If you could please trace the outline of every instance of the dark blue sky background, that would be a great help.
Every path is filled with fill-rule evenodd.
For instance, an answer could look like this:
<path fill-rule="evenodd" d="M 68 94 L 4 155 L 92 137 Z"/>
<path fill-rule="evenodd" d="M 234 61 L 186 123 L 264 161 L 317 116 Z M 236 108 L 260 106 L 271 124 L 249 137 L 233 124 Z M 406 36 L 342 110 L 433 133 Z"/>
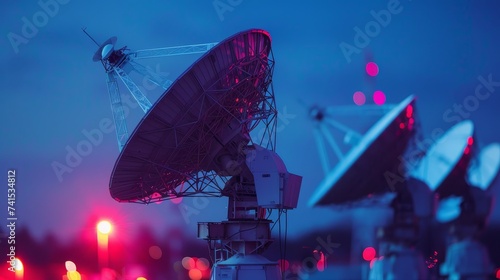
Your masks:
<path fill-rule="evenodd" d="M 65 163 L 69 148 L 76 149 L 78 144 L 86 139 L 81 130 L 97 130 L 102 119 L 112 119 L 103 67 L 91 59 L 96 47 L 80 30 L 84 25 L 99 43 L 112 36 L 118 36 L 118 47 L 126 45 L 132 50 L 219 41 L 237 32 L 251 28 L 261 28 L 270 31 L 276 61 L 274 85 L 279 113 L 289 113 L 287 122 L 279 121 L 278 150 L 290 171 L 304 176 L 299 205 L 289 216 L 289 234 L 293 237 L 321 228 L 331 227 L 333 222 L 349 218 L 348 213 L 339 214 L 327 209 L 310 209 L 306 203 L 323 176 L 306 109 L 298 100 L 302 100 L 308 105 L 316 103 L 329 106 L 352 104 L 352 92 L 369 88 L 364 72 L 366 56 L 372 56 L 381 68 L 375 87 L 386 92 L 388 103 L 396 103 L 415 93 L 424 137 L 436 128 L 447 129 L 455 123 L 444 117 L 445 112 L 474 94 L 480 76 L 500 82 L 499 51 L 500 1 L 315 1 L 227 1 L 236 5 L 220 16 L 211 1 L 140 1 L 136 0 L 110 1 L 61 1 L 56 12 L 16 49 L 9 38 L 16 34 L 23 37 L 23 19 L 43 21 L 39 16 L 43 10 L 39 3 L 11 0 L 0 3 L 1 28 L 0 54 L 1 68 L 1 121 L 0 163 L 3 174 L 4 202 L 0 196 L 0 205 L 6 205 L 7 197 L 6 169 L 15 168 L 18 172 L 16 209 L 20 224 L 27 226 L 39 237 L 53 230 L 62 240 L 80 231 L 91 216 L 107 217 L 113 220 L 121 232 L 131 232 L 141 223 L 149 224 L 162 232 L 169 227 L 182 227 L 194 238 L 197 221 L 217 221 L 225 219 L 225 199 L 210 199 L 207 203 L 186 198 L 180 205 L 187 205 L 199 211 L 186 222 L 176 205 L 170 202 L 148 206 L 116 203 L 108 194 L 108 182 L 118 151 L 114 131 L 103 134 L 103 138 L 81 162 L 59 180 L 51 165 L 55 162 Z M 487 99 L 479 101 L 475 109 L 466 112 L 476 125 L 476 133 L 480 146 L 500 140 L 499 117 L 500 87 L 496 87 Z M 343 42 L 354 46 L 355 27 L 363 28 L 374 19 L 372 13 L 387 9 L 388 5 L 396 5 L 399 13 L 393 13 L 389 22 L 371 37 L 366 47 L 362 47 L 347 60 L 339 46 Z M 161 72 L 168 72 L 171 79 L 185 70 L 198 56 L 184 56 L 179 58 L 161 60 Z M 140 109 L 131 109 L 129 124 L 135 124 L 140 117 Z M 367 118 L 351 118 L 349 125 L 359 127 Z M 6 206 L 0 212 L 0 217 L 5 220 L 7 213 Z M 500 221 L 498 206 L 494 214 L 496 223 Z M 500 186 L 496 185 L 495 190 L 498 196 Z"/>

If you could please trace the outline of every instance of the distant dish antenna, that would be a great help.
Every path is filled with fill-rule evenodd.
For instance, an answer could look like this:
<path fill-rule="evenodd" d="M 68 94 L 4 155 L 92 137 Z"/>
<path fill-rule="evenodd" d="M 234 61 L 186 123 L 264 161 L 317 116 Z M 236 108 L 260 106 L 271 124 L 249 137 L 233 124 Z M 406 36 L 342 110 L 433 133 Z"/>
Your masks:
<path fill-rule="evenodd" d="M 452 196 L 452 197 L 445 198 L 440 201 L 438 207 L 436 214 L 436 220 L 441 223 L 447 223 L 452 221 L 458 218 L 461 214 L 460 205 L 463 201 L 463 197 L 456 197 Z"/>
<path fill-rule="evenodd" d="M 119 202 L 149 203 L 178 197 L 197 196 L 228 197 L 228 221 L 198 224 L 198 238 L 207 240 L 214 251 L 215 263 L 212 273 L 212 279 L 282 279 L 276 262 L 270 262 L 260 255 L 272 243 L 268 212 L 274 209 L 286 215 L 286 210 L 296 208 L 302 177 L 288 172 L 284 163 L 275 152 L 275 144 L 277 117 L 272 81 L 274 63 L 269 32 L 253 29 L 229 37 L 207 52 L 175 81 L 146 114 L 134 131 L 121 152 L 112 172 L 109 189 L 112 197 Z M 254 130 L 258 131 L 257 137 L 251 137 Z"/>
<path fill-rule="evenodd" d="M 479 154 L 477 158 L 473 160 L 473 164 L 469 167 L 468 178 L 470 184 L 479 188 L 483 190 L 489 190 L 489 189 L 494 181 L 498 176 L 499 171 L 500 167 L 500 143 L 493 143 L 481 149 Z"/>
<path fill-rule="evenodd" d="M 82 28 L 83 32 L 99 47 L 93 57 L 93 61 L 100 61 L 104 67 L 107 77 L 107 84 L 116 130 L 119 150 L 121 151 L 129 137 L 119 89 L 117 81 L 117 76 L 121 80 L 145 113 L 152 107 L 152 103 L 148 99 L 130 76 L 130 72 L 135 72 L 157 85 L 165 90 L 169 88 L 172 82 L 165 77 L 138 63 L 137 60 L 149 58 L 157 58 L 181 55 L 205 53 L 218 43 L 214 43 L 180 46 L 132 51 L 126 47 L 116 49 L 117 37 L 112 37 L 100 44 L 89 35 L 85 28 Z"/>
<path fill-rule="evenodd" d="M 427 152 L 425 156 L 417 167 L 411 171 L 411 176 L 426 182 L 430 189 L 438 193 L 442 198 L 453 194 L 459 194 L 465 190 L 461 189 L 455 182 L 458 178 L 462 183 L 466 174 L 469 163 L 472 157 L 472 152 L 474 140 L 474 126 L 471 120 L 467 120 L 459 123 L 451 128 L 434 143 Z"/>
<path fill-rule="evenodd" d="M 417 122 L 415 111 L 415 96 L 409 96 L 400 103 L 394 106 L 363 135 L 355 145 L 325 177 L 309 201 L 309 206 L 329 206 L 335 209 L 350 207 L 353 213 L 352 226 L 351 264 L 362 262 L 361 258 L 363 249 L 377 245 L 377 230 L 384 230 L 380 233 L 386 238 L 391 238 L 390 252 L 397 256 L 399 252 L 408 255 L 411 263 L 410 267 L 418 269 L 414 271 L 408 270 L 406 275 L 413 274 L 421 278 L 425 273 L 423 266 L 413 265 L 422 259 L 410 248 L 408 239 L 416 238 L 412 228 L 415 212 L 425 216 L 426 212 L 417 207 L 412 198 L 431 193 L 426 185 L 416 180 L 401 179 L 401 183 L 395 189 L 391 182 L 391 178 L 386 177 L 388 173 L 400 175 L 401 165 L 401 159 L 416 134 Z M 391 216 L 394 220 L 394 226 L 387 227 Z M 359 115 L 363 114 L 363 110 L 358 110 Z M 396 253 L 394 247 L 401 250 Z M 359 275 L 359 279 L 368 277 Z M 385 257 L 389 258 L 390 254 Z"/>
<path fill-rule="evenodd" d="M 372 105 L 356 106 L 350 105 L 326 107 L 318 105 L 314 105 L 309 108 L 309 116 L 314 124 L 313 134 L 320 158 L 323 171 L 327 175 L 332 169 L 335 163 L 342 161 L 346 156 L 342 148 L 342 144 L 346 144 L 352 147 L 356 146 L 362 137 L 361 133 L 346 125 L 338 120 L 339 117 L 359 116 L 378 117 L 387 113 L 396 106 L 394 105 Z M 341 143 L 334 137 L 335 132 L 340 132 L 343 136 Z M 332 151 L 335 158 L 332 160 L 329 156 L 329 151 Z"/>
<path fill-rule="evenodd" d="M 455 241 L 448 245 L 444 263 L 440 267 L 441 276 L 456 279 L 480 278 L 486 279 L 492 272 L 487 248 L 475 239 L 479 230 L 484 228 L 489 214 L 491 210 L 492 200 L 491 194 L 486 192 L 498 172 L 500 150 L 496 143 L 484 148 L 475 160 L 477 147 L 474 135 L 474 126 L 470 119 L 459 123 L 448 130 L 429 150 L 418 166 L 411 175 L 427 182 L 431 189 L 439 195 L 440 199 L 436 214 L 436 221 L 447 225 L 449 233 Z M 477 186 L 471 185 L 473 181 Z M 472 262 L 468 260 L 476 260 Z"/>
<path fill-rule="evenodd" d="M 370 129 L 337 165 L 325 177 L 309 201 L 309 206 L 315 206 L 337 204 L 343 204 L 364 198 L 371 194 L 387 192 L 391 190 L 385 175 L 387 171 L 397 172 L 399 162 L 398 158 L 404 154 L 408 144 L 414 133 L 414 115 L 415 97 L 409 96 L 386 114 L 374 125 Z"/>

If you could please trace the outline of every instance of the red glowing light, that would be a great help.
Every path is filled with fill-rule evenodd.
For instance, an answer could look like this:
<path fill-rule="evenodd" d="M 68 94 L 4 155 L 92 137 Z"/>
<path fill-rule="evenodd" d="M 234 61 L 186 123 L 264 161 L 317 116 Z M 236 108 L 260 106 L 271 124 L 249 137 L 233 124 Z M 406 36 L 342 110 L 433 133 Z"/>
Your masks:
<path fill-rule="evenodd" d="M 469 137 L 467 141 L 467 142 L 469 146 L 473 145 L 474 140 L 473 137 Z"/>
<path fill-rule="evenodd" d="M 374 259 L 376 255 L 376 250 L 372 247 L 368 247 L 364 249 L 362 255 L 364 260 L 366 261 L 370 261 Z"/>
<path fill-rule="evenodd" d="M 500 267 L 498 270 L 497 268 L 496 274 L 496 278 L 499 279 L 500 279 Z"/>
<path fill-rule="evenodd" d="M 161 199 L 162 197 L 160 193 L 156 192 L 151 195 L 151 200 L 154 201 L 155 204 L 159 204 L 162 203 Z"/>
<path fill-rule="evenodd" d="M 189 272 L 189 276 L 191 280 L 201 280 L 203 276 L 201 271 L 198 269 L 190 269 Z"/>
<path fill-rule="evenodd" d="M 356 91 L 353 95 L 353 100 L 356 105 L 360 106 L 366 103 L 366 98 L 363 92 L 359 91 Z"/>
<path fill-rule="evenodd" d="M 400 123 L 399 125 L 400 129 L 404 129 L 405 128 L 405 124 L 404 123 Z"/>
<path fill-rule="evenodd" d="M 379 105 L 383 105 L 386 101 L 386 97 L 384 93 L 382 91 L 378 90 L 376 91 L 375 91 L 373 95 L 373 99 L 375 103 L 375 104 Z"/>
<path fill-rule="evenodd" d="M 468 147 L 466 147 L 464 151 L 464 154 L 468 155 L 470 151 L 470 148 Z"/>
<path fill-rule="evenodd" d="M 196 268 L 202 271 L 210 269 L 209 268 L 209 264 L 208 260 L 204 258 L 201 258 L 196 261 Z"/>
<path fill-rule="evenodd" d="M 278 263 L 281 269 L 282 267 L 283 271 L 286 271 L 289 267 L 290 265 L 288 260 L 285 260 L 282 259 L 278 260 Z"/>
<path fill-rule="evenodd" d="M 162 253 L 163 253 L 160 247 L 155 245 L 156 246 L 151 246 L 148 251 L 151 258 L 158 260 L 162 257 Z"/>
<path fill-rule="evenodd" d="M 437 257 L 438 253 L 437 251 L 434 251 L 434 254 L 431 256 L 430 256 L 428 260 L 426 260 L 427 267 L 430 269 L 435 267 L 437 265 L 438 261 Z"/>
<path fill-rule="evenodd" d="M 194 258 L 188 257 L 184 257 L 182 260 L 182 265 L 185 269 L 190 270 L 195 268 L 196 266 L 196 259 Z"/>
<path fill-rule="evenodd" d="M 409 125 L 413 125 L 414 124 L 414 120 L 415 119 L 411 118 L 409 120 Z"/>
<path fill-rule="evenodd" d="M 325 254 L 324 256 L 323 252 L 319 252 L 320 256 L 320 257 L 316 265 L 318 271 L 324 271 L 326 267 L 326 263 Z"/>
<path fill-rule="evenodd" d="M 111 232 L 112 228 L 111 223 L 109 221 L 103 220 L 104 221 L 100 221 L 97 225 L 97 228 L 98 232 L 104 235 L 108 235 Z"/>
<path fill-rule="evenodd" d="M 182 202 L 183 198 L 184 197 L 174 197 L 174 195 L 171 195 L 172 199 L 171 197 L 171 202 L 175 204 L 180 204 Z"/>
<path fill-rule="evenodd" d="M 368 62 L 366 65 L 366 70 L 367 74 L 371 76 L 375 76 L 378 75 L 379 71 L 379 68 L 377 64 L 373 62 Z"/>
<path fill-rule="evenodd" d="M 413 107 L 414 106 L 410 105 L 406 108 L 406 114 L 407 118 L 412 118 L 413 112 Z"/>

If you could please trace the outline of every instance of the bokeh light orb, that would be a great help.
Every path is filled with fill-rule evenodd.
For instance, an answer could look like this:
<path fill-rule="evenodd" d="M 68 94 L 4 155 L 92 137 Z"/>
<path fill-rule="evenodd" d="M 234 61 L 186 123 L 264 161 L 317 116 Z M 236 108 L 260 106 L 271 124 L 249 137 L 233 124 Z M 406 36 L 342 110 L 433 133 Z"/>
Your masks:
<path fill-rule="evenodd" d="M 379 69 L 378 65 L 374 62 L 368 62 L 366 65 L 365 70 L 366 68 L 366 73 L 370 76 L 374 76 L 378 75 L 379 71 Z"/>
<path fill-rule="evenodd" d="M 196 262 L 196 268 L 202 271 L 210 269 L 209 268 L 209 261 L 205 258 L 199 258 Z"/>
<path fill-rule="evenodd" d="M 112 228 L 111 223 L 109 221 L 103 220 L 105 221 L 100 221 L 97 225 L 97 230 L 101 233 L 106 235 L 110 233 Z"/>
<path fill-rule="evenodd" d="M 75 271 L 77 270 L 76 265 L 74 262 L 70 261 L 66 261 L 65 263 L 65 267 L 67 271 Z"/>
<path fill-rule="evenodd" d="M 356 105 L 360 106 L 366 103 L 366 98 L 363 92 L 359 91 L 356 91 L 353 95 L 353 100 Z"/>
<path fill-rule="evenodd" d="M 290 264 L 288 260 L 284 259 L 279 259 L 278 262 L 279 266 L 285 270 L 285 271 L 289 269 L 288 268 L 290 267 Z"/>
<path fill-rule="evenodd" d="M 201 271 L 199 269 L 193 268 L 195 269 L 190 269 L 189 272 L 189 276 L 191 280 L 201 280 L 203 276 Z"/>
<path fill-rule="evenodd" d="M 24 266 L 22 261 L 18 258 L 15 258 L 14 263 L 15 261 L 15 263 L 14 267 L 15 271 L 22 271 L 24 270 Z"/>
<path fill-rule="evenodd" d="M 376 91 L 375 91 L 373 95 L 373 99 L 374 103 L 378 105 L 382 105 L 385 104 L 386 100 L 386 97 L 383 91 L 378 90 Z"/>
<path fill-rule="evenodd" d="M 154 245 L 156 246 L 151 246 L 148 251 L 149 251 L 149 254 L 152 259 L 159 260 L 162 256 L 162 249 L 158 246 Z"/>
<path fill-rule="evenodd" d="M 362 256 L 365 261 L 370 261 L 374 259 L 376 255 L 376 250 L 372 247 L 368 247 L 363 250 Z"/>
<path fill-rule="evenodd" d="M 195 268 L 196 266 L 196 260 L 194 258 L 188 257 L 184 257 L 182 260 L 182 265 L 186 270 L 190 270 Z"/>

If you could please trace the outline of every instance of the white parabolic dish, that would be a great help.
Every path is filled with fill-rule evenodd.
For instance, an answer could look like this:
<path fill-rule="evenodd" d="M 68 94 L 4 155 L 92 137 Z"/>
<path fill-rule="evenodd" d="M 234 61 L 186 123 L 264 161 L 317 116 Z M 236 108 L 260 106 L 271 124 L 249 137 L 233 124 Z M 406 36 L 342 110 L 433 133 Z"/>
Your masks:
<path fill-rule="evenodd" d="M 427 184 L 432 191 L 435 191 L 444 181 L 450 174 L 462 158 L 469 144 L 472 143 L 474 127 L 472 121 L 466 120 L 455 125 L 446 132 L 438 141 L 434 143 L 420 163 L 411 173 L 411 176 L 421 180 Z"/>

